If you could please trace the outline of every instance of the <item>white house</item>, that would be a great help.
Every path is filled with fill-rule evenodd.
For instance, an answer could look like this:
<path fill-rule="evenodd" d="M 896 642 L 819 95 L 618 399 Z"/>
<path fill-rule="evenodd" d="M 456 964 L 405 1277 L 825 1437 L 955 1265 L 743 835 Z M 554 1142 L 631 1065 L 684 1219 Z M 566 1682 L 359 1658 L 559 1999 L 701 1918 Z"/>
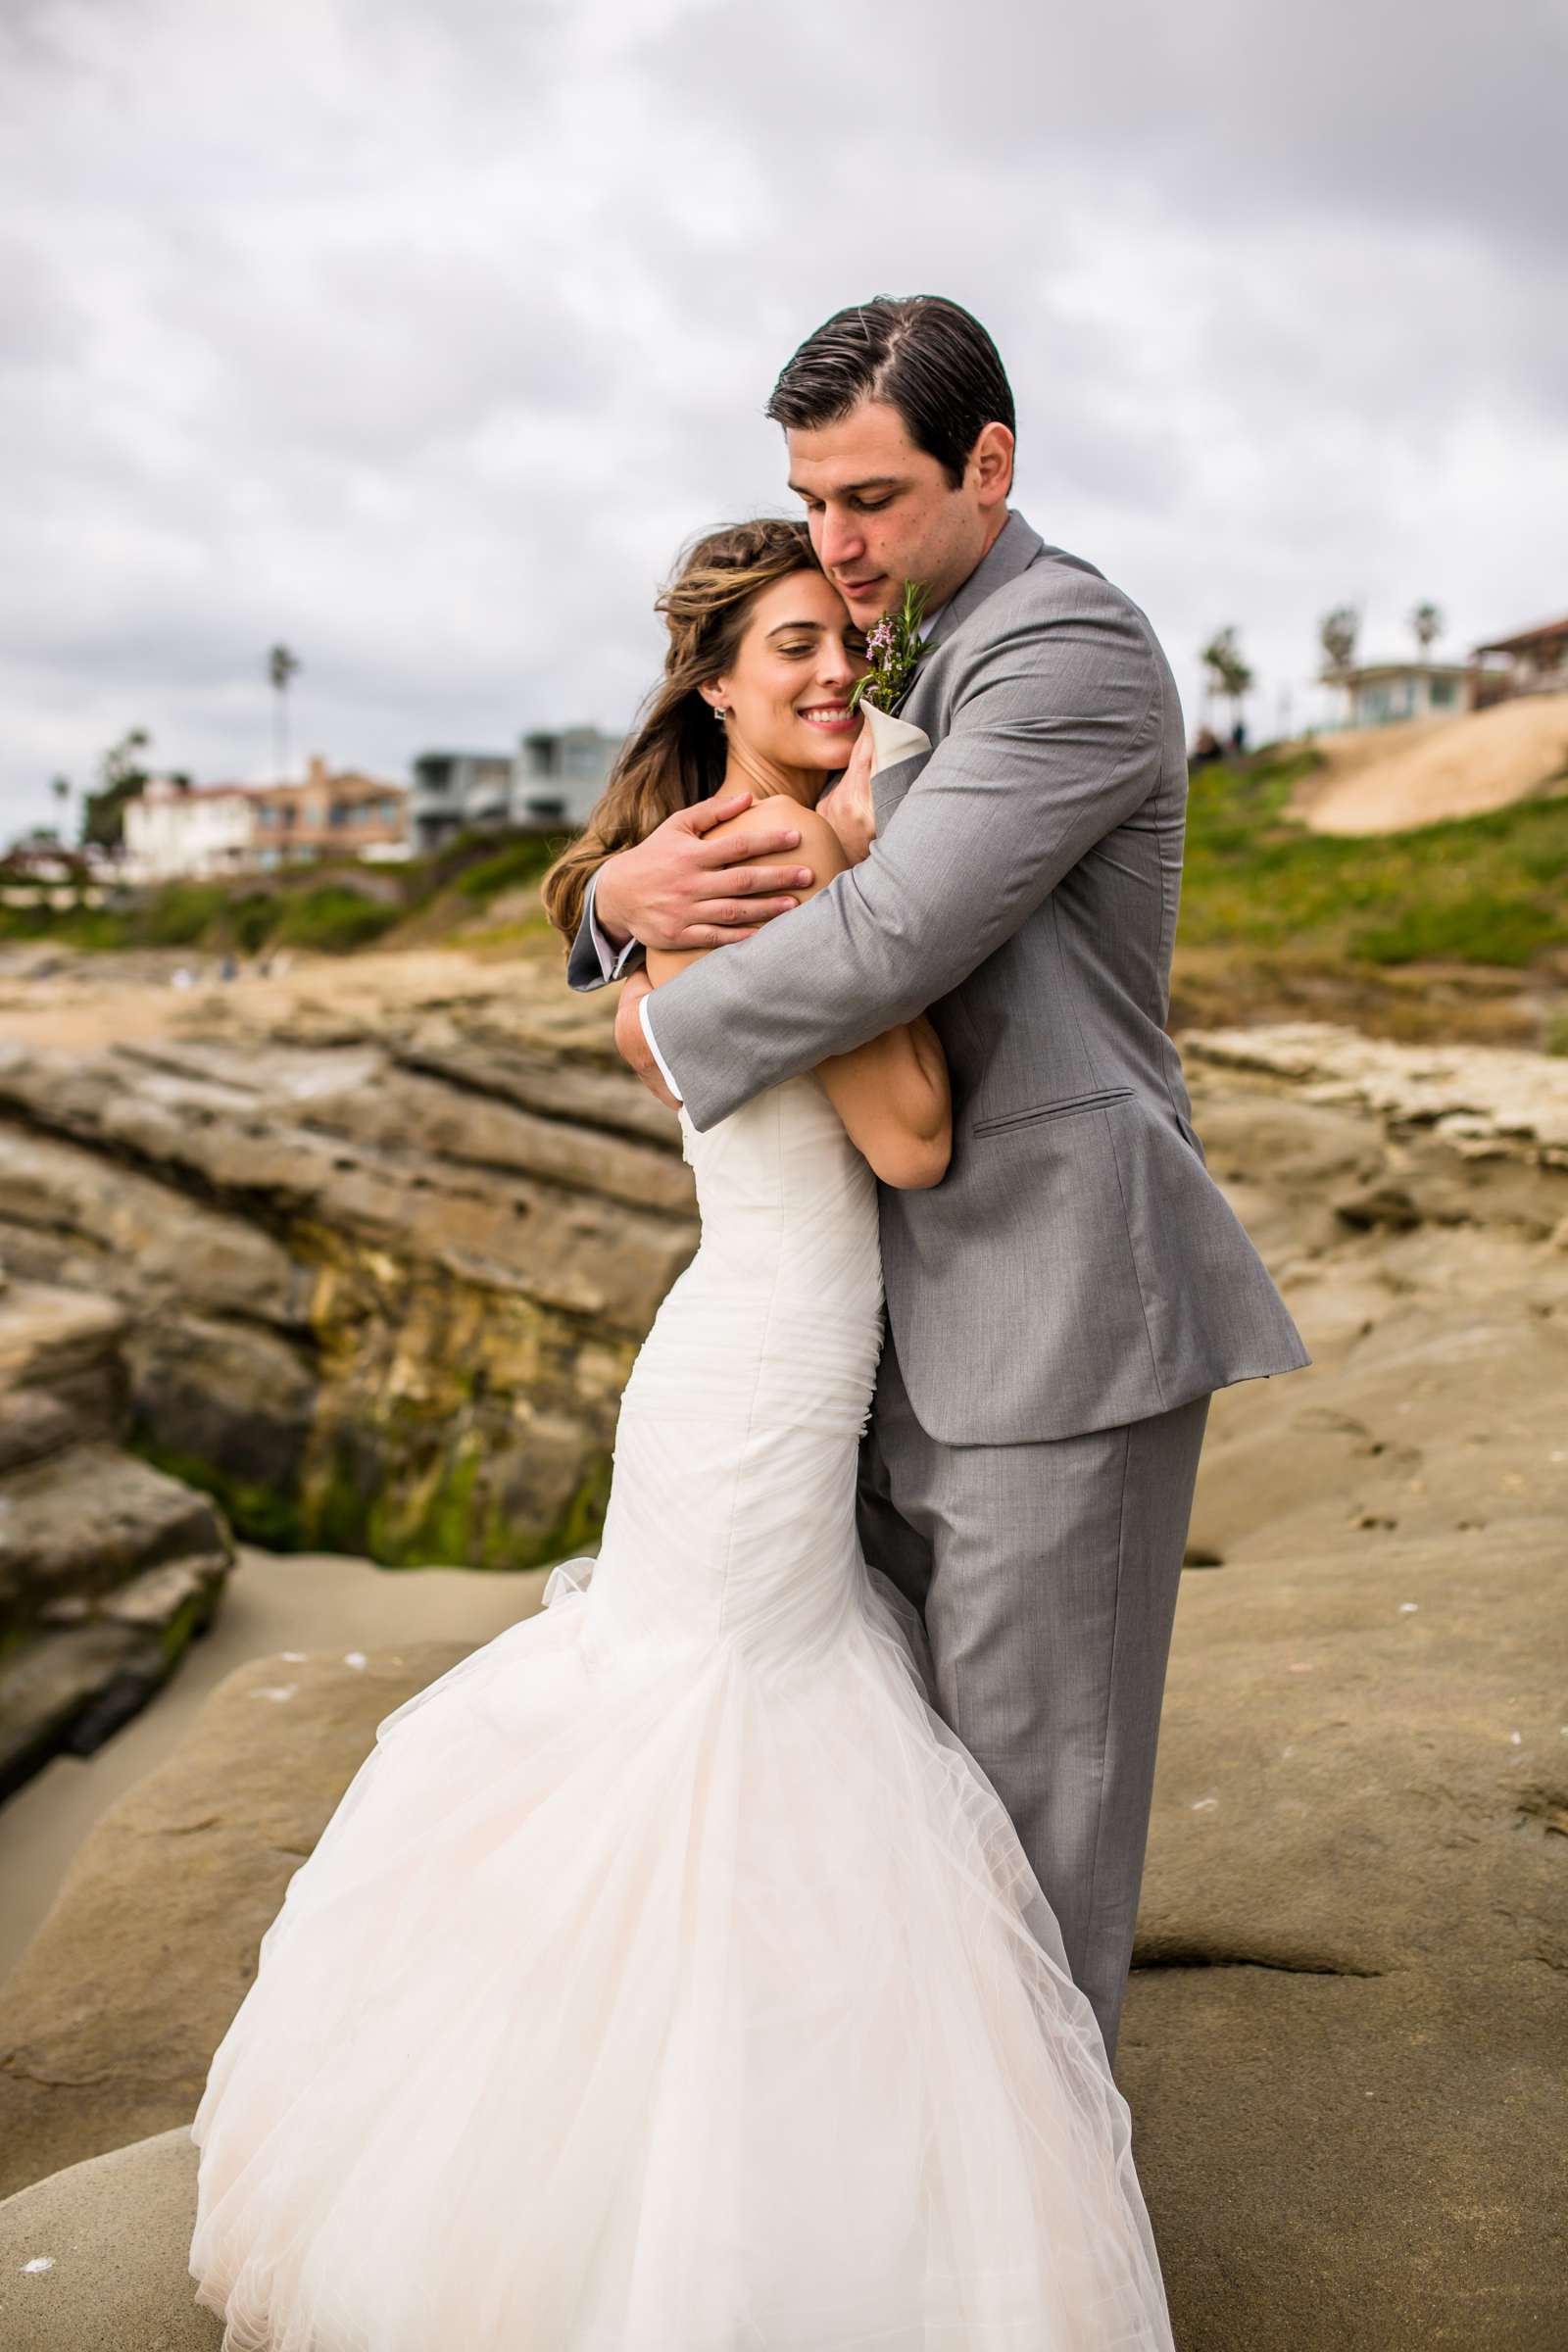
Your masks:
<path fill-rule="evenodd" d="M 239 785 L 183 786 L 167 778 L 150 778 L 139 795 L 123 804 L 124 878 L 135 883 L 155 883 L 177 878 L 209 878 L 245 869 L 251 858 L 254 824 L 254 793 Z"/>
<path fill-rule="evenodd" d="M 1406 720 L 1460 714 L 1468 705 L 1467 666 L 1411 660 L 1362 665 L 1335 675 L 1331 681 L 1343 690 L 1348 708 L 1342 724 L 1354 728 L 1372 727 Z"/>

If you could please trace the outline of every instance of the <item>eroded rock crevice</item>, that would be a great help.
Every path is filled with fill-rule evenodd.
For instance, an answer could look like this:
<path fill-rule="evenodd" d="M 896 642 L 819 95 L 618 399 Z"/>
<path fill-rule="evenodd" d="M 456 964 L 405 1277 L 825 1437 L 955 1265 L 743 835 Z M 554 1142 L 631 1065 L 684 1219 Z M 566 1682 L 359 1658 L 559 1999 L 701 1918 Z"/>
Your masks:
<path fill-rule="evenodd" d="M 233 1556 L 227 1528 L 211 1499 L 124 1450 L 131 1414 L 124 1347 L 130 1318 L 119 1303 L 102 1296 L 2 1277 L 0 1281 L 0 1799 L 61 1750 L 87 1755 L 152 1697 L 217 1607 Z"/>

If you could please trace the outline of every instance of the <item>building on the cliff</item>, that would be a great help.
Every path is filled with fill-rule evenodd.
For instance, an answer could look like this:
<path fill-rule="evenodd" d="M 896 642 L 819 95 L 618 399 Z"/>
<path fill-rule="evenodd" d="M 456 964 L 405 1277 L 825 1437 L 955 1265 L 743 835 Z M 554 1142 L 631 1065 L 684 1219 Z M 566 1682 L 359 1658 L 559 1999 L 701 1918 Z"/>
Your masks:
<path fill-rule="evenodd" d="M 152 884 L 174 879 L 207 879 L 313 862 L 326 856 L 381 860 L 407 858 L 407 788 L 354 771 L 331 771 L 322 757 L 312 755 L 304 783 L 194 785 L 157 776 L 124 805 L 124 877 L 135 883 Z"/>
<path fill-rule="evenodd" d="M 413 760 L 409 810 L 410 842 L 415 855 L 423 855 L 437 850 L 461 831 L 502 826 L 509 823 L 513 769 L 511 754 L 434 751 L 420 754 Z"/>
<path fill-rule="evenodd" d="M 1568 691 L 1568 616 L 1474 648 L 1472 685 L 1473 708 L 1481 709 L 1517 696 Z"/>
<path fill-rule="evenodd" d="M 104 905 L 118 876 L 115 861 L 96 843 L 75 848 L 61 844 L 52 830 L 38 828 L 0 854 L 0 906 L 17 908 L 45 906 L 60 910 Z"/>
<path fill-rule="evenodd" d="M 270 870 L 282 865 L 313 862 L 323 857 L 356 857 L 372 861 L 400 860 L 409 855 L 407 808 L 410 797 L 407 788 L 354 771 L 330 771 L 319 756 L 311 757 L 306 780 L 252 789 L 253 826 L 251 861 L 258 870 Z"/>
<path fill-rule="evenodd" d="M 1468 668 L 1463 664 L 1403 660 L 1363 665 L 1326 675 L 1325 681 L 1343 690 L 1346 710 L 1340 724 L 1349 728 L 1366 728 L 1417 719 L 1459 715 L 1468 706 Z"/>
<path fill-rule="evenodd" d="M 247 870 L 254 835 L 254 790 L 238 784 L 192 785 L 168 777 L 153 777 L 123 808 L 123 873 L 128 881 L 148 884 L 186 878 L 206 879 Z"/>
<path fill-rule="evenodd" d="M 410 841 L 416 855 L 435 851 L 463 831 L 555 826 L 579 831 L 604 788 L 622 739 L 584 725 L 554 731 L 534 731 L 522 736 L 515 754 L 440 751 L 424 752 L 413 760 L 409 810 Z"/>
<path fill-rule="evenodd" d="M 582 725 L 554 732 L 532 732 L 521 737 L 515 767 L 514 790 L 514 822 L 561 825 L 575 832 L 581 829 L 607 783 L 623 739 Z"/>

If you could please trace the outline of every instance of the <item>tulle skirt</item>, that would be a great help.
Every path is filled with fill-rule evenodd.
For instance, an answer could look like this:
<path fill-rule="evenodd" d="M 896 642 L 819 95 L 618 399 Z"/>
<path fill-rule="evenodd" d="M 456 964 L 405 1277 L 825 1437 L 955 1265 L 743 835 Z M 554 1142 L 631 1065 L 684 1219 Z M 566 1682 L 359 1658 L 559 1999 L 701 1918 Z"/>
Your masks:
<path fill-rule="evenodd" d="M 191 2262 L 198 2301 L 225 2319 L 224 2352 L 1169 2352 L 1166 2306 L 1120 2099 L 1091 2009 L 1066 1975 L 1055 1926 L 995 1792 L 926 1701 L 912 1612 L 864 1565 L 839 1634 L 820 1655 L 781 1668 L 729 1640 L 617 1642 L 598 1625 L 589 1562 L 554 1577 L 543 1615 L 511 1628 L 393 1712 L 263 1940 L 259 1973 L 215 2057 L 191 2132 L 202 2152 Z"/>

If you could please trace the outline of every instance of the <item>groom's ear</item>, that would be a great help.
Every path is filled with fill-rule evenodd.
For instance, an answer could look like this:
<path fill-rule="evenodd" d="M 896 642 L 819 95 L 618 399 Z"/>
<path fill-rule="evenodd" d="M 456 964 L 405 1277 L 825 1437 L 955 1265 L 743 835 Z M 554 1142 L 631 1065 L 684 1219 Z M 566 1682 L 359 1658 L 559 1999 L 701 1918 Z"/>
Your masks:
<path fill-rule="evenodd" d="M 1012 485 L 1015 439 L 1010 429 L 999 420 L 983 426 L 970 454 L 968 467 L 981 507 L 990 508 L 1006 499 Z"/>

